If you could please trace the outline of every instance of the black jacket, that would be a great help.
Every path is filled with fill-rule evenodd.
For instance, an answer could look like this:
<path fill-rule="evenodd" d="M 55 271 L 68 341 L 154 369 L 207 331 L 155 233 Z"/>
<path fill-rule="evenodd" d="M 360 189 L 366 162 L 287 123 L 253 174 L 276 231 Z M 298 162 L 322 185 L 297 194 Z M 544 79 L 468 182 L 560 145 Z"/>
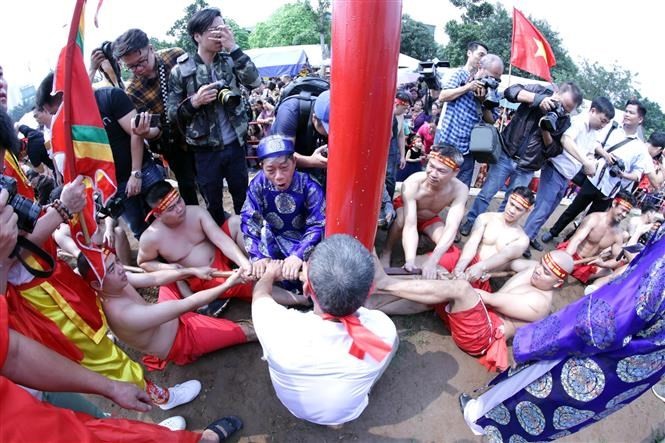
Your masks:
<path fill-rule="evenodd" d="M 541 168 L 546 160 L 562 153 L 561 136 L 572 125 L 568 115 L 558 118 L 556 131 L 552 133 L 553 143 L 547 147 L 544 143 L 537 123 L 544 115 L 539 106 L 542 99 L 553 94 L 553 90 L 536 84 L 526 86 L 518 85 L 511 86 L 504 91 L 504 95 L 507 100 L 514 103 L 518 103 L 517 96 L 520 91 L 525 90 L 537 94 L 535 102 L 531 104 L 521 103 L 509 124 L 503 132 L 504 150 L 508 156 L 516 160 L 519 168 L 523 170 L 535 171 Z"/>

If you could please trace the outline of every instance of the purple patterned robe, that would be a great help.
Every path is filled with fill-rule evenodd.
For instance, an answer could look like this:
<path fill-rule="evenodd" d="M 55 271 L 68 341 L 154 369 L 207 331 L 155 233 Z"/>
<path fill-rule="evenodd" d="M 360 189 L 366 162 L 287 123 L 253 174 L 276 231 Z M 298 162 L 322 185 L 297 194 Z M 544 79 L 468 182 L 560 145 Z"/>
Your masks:
<path fill-rule="evenodd" d="M 527 441 L 555 440 L 599 421 L 631 402 L 660 380 L 665 371 L 665 225 L 623 274 L 608 284 L 540 321 L 519 329 L 514 340 L 513 349 L 518 368 L 502 373 L 492 381 L 490 389 L 465 407 L 465 419 L 475 433 L 488 435 L 490 441 L 517 443 Z"/>

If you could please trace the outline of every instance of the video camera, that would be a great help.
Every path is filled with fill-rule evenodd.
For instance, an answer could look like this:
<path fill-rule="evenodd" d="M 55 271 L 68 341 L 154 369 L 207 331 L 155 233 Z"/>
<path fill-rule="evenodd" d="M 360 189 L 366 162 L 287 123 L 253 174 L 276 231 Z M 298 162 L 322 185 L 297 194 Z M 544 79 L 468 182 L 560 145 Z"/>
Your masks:
<path fill-rule="evenodd" d="M 235 92 L 228 86 L 224 80 L 219 80 L 212 84 L 212 87 L 217 90 L 217 99 L 220 103 L 226 107 L 231 109 L 235 108 L 240 105 L 241 101 L 241 96 L 239 93 Z"/>
<path fill-rule="evenodd" d="M 622 172 L 624 172 L 626 168 L 625 164 L 623 160 L 619 158 L 615 158 L 615 162 L 609 167 L 609 173 L 611 177 L 620 177 Z"/>
<path fill-rule="evenodd" d="M 484 107 L 488 109 L 493 109 L 500 105 L 500 97 L 498 91 L 498 87 L 501 81 L 491 76 L 487 76 L 476 80 L 480 82 L 483 87 L 487 89 L 487 93 L 483 102 Z"/>
<path fill-rule="evenodd" d="M 25 231 L 31 233 L 34 229 L 41 212 L 41 206 L 35 202 L 17 193 L 17 182 L 14 178 L 4 175 L 0 175 L 0 189 L 6 189 L 9 195 L 7 202 L 14 210 L 18 218 L 17 225 L 19 230 Z"/>
<path fill-rule="evenodd" d="M 557 127 L 557 122 L 559 118 L 565 117 L 567 113 L 563 106 L 557 101 L 554 109 L 546 113 L 546 115 L 540 120 L 539 125 L 540 128 L 547 131 L 552 132 L 556 131 Z"/>
<path fill-rule="evenodd" d="M 417 71 L 420 76 L 418 80 L 419 83 L 423 82 L 427 85 L 428 89 L 437 90 L 441 90 L 442 86 L 437 72 L 437 68 L 446 67 L 450 67 L 450 63 L 447 61 L 440 61 L 436 58 L 431 61 L 419 62 Z"/>

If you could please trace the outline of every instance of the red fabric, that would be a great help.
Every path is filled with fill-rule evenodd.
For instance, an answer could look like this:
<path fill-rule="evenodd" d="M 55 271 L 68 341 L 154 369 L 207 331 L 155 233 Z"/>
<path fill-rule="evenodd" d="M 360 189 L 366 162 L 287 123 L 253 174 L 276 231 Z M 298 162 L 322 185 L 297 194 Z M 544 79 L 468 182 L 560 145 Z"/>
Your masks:
<path fill-rule="evenodd" d="M 417 228 L 418 232 L 422 232 L 428 227 L 438 222 L 444 223 L 440 216 L 438 215 L 426 220 L 417 220 Z M 404 206 L 403 201 L 401 195 L 396 197 L 393 201 L 393 205 L 395 210 Z"/>
<path fill-rule="evenodd" d="M 460 349 L 472 356 L 480 357 L 479 362 L 490 371 L 504 371 L 508 366 L 508 354 L 506 342 L 503 332 L 500 328 L 503 324 L 503 320 L 494 312 L 486 308 L 480 298 L 474 307 L 464 311 L 451 313 L 445 311 L 446 304 L 436 305 L 435 311 L 450 330 L 453 340 Z"/>
<path fill-rule="evenodd" d="M 452 273 L 461 256 L 461 250 L 453 244 L 441 257 L 438 264 L 445 269 Z M 474 282 L 470 283 L 473 288 L 482 290 L 488 292 L 493 292 L 490 284 L 489 279 L 484 281 L 478 280 Z M 474 265 L 480 261 L 479 256 L 476 254 L 467 267 Z"/>
<path fill-rule="evenodd" d="M 582 283 L 587 284 L 590 278 L 598 272 L 598 267 L 594 265 L 588 264 L 576 264 L 570 274 L 572 276 Z M 568 241 L 561 243 L 557 245 L 556 249 L 565 251 L 569 243 Z M 572 256 L 574 261 L 577 261 L 583 259 L 576 251 Z"/>
<path fill-rule="evenodd" d="M 552 50 L 549 44 L 545 38 L 535 26 L 518 10 L 514 7 L 513 14 L 513 27 L 511 53 L 510 63 L 514 66 L 525 71 L 538 76 L 548 81 L 552 80 L 550 72 L 550 67 L 556 66 L 556 60 Z"/>
<path fill-rule="evenodd" d="M 199 442 L 199 434 L 183 431 L 173 432 L 158 425 L 122 419 L 96 419 L 86 414 L 59 408 L 39 401 L 7 378 L 0 376 L 0 438 L 1 442 L 77 442 L 81 443 L 96 442 L 149 442 Z M 7 356 L 9 340 L 7 302 L 4 296 L 0 296 L 0 368 L 4 365 Z"/>
<path fill-rule="evenodd" d="M 6 149 L 4 159 L 1 159 L 5 166 L 3 174 L 13 178 L 17 181 L 17 192 L 18 194 L 31 200 L 35 199 L 34 191 L 29 181 L 21 168 L 15 155 L 8 149 Z"/>
<path fill-rule="evenodd" d="M 378 336 L 363 325 L 355 314 L 342 317 L 336 317 L 329 314 L 325 314 L 321 317 L 325 320 L 338 320 L 344 325 L 347 332 L 352 340 L 352 345 L 349 350 L 350 354 L 359 359 L 364 359 L 366 352 L 374 359 L 379 362 L 383 361 L 392 349 L 392 345 L 386 343 Z"/>
<path fill-rule="evenodd" d="M 167 357 L 164 361 L 155 356 L 144 356 L 142 361 L 147 370 L 163 370 L 169 361 L 179 365 L 186 365 L 196 360 L 203 355 L 214 351 L 239 344 L 246 343 L 247 339 L 239 325 L 226 319 L 220 319 L 189 312 L 180 316 L 177 334 Z M 170 291 L 174 297 L 178 299 L 177 292 Z"/>

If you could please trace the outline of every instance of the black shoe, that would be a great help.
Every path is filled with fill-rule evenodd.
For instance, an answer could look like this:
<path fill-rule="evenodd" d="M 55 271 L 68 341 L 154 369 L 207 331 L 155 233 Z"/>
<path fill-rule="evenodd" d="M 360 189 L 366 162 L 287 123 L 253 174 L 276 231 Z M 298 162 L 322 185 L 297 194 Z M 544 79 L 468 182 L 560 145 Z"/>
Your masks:
<path fill-rule="evenodd" d="M 459 232 L 455 235 L 454 243 L 459 243 L 461 240 L 461 236 Z"/>
<path fill-rule="evenodd" d="M 468 236 L 470 233 L 472 226 L 470 223 L 466 222 L 466 223 L 462 225 L 459 231 L 461 235 L 466 236 Z"/>
<path fill-rule="evenodd" d="M 209 316 L 215 318 L 219 318 L 228 307 L 229 303 L 231 299 L 230 298 L 226 299 L 218 299 L 202 307 L 198 308 L 196 312 L 199 314 Z"/>
<path fill-rule="evenodd" d="M 554 236 L 551 232 L 547 231 L 542 235 L 541 239 L 544 243 L 548 243 L 553 240 Z"/>
<path fill-rule="evenodd" d="M 538 251 L 542 251 L 543 249 L 543 245 L 535 238 L 530 241 L 530 246 L 536 250 Z"/>
<path fill-rule="evenodd" d="M 464 410 L 466 406 L 469 402 L 472 399 L 470 395 L 466 393 L 463 393 L 458 396 L 459 404 L 462 414 L 464 414 Z"/>
<path fill-rule="evenodd" d="M 522 254 L 524 258 L 529 259 L 532 257 L 532 254 L 530 249 L 528 249 Z"/>

